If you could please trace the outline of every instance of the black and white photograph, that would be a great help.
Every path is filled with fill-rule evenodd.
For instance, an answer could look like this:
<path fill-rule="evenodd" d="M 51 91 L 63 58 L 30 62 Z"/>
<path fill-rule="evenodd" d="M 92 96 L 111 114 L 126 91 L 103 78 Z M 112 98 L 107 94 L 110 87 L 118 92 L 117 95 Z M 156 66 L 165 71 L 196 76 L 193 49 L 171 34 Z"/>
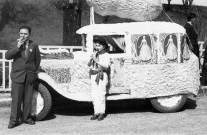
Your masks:
<path fill-rule="evenodd" d="M 207 0 L 0 0 L 0 130 L 0 135 L 121 135 L 207 135 L 207 130 L 207 14 Z"/>

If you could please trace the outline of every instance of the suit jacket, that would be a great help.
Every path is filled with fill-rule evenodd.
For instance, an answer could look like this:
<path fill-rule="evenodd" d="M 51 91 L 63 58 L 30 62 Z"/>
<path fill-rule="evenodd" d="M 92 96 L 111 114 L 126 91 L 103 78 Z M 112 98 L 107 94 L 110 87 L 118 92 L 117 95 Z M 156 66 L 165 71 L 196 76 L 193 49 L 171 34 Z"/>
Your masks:
<path fill-rule="evenodd" d="M 184 26 L 184 27 L 186 30 L 187 36 L 188 34 L 189 40 L 187 37 L 187 41 L 188 45 L 192 45 L 193 49 L 193 52 L 197 55 L 199 56 L 199 51 L 198 40 L 198 36 L 196 31 L 193 26 L 188 23 L 187 22 Z M 190 43 L 189 41 L 190 39 Z"/>
<path fill-rule="evenodd" d="M 198 37 L 197 33 L 193 26 L 188 23 L 187 22 L 184 26 L 184 27 L 186 30 L 186 32 L 192 44 L 198 44 L 198 39 L 197 41 Z"/>
<path fill-rule="evenodd" d="M 40 54 L 40 52 L 37 44 L 30 40 L 28 46 L 28 54 L 26 58 L 25 53 L 25 48 L 24 50 L 22 46 L 19 48 L 18 49 L 17 45 L 12 46 L 8 51 L 7 51 L 5 56 L 7 60 L 9 60 L 13 59 L 12 69 L 11 74 L 11 78 L 12 82 L 21 83 L 23 83 L 25 80 L 26 75 L 27 77 L 27 78 L 31 83 L 35 82 L 35 81 L 37 77 L 37 71 L 40 64 L 41 59 Z"/>
<path fill-rule="evenodd" d="M 204 60 L 202 68 L 202 73 L 201 76 L 202 74 L 201 81 L 201 85 L 206 86 L 207 86 L 207 48 L 206 46 L 203 56 L 204 54 Z"/>

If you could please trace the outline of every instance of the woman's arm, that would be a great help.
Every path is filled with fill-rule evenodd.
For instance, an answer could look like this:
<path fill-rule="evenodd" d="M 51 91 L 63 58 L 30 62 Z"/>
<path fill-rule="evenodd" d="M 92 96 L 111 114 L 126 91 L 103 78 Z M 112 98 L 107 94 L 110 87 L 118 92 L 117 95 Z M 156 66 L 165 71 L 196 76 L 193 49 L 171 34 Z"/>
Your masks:
<path fill-rule="evenodd" d="M 102 60 L 97 61 L 95 58 L 94 61 L 94 62 L 98 64 L 100 66 L 98 67 L 102 67 L 101 68 L 106 70 L 109 66 L 111 61 L 108 53 L 106 54 L 105 54 L 101 57 L 103 58 L 98 58 Z"/>
<path fill-rule="evenodd" d="M 105 65 L 100 63 L 101 62 L 96 62 L 101 68 L 106 70 L 106 69 L 109 67 Z"/>
<path fill-rule="evenodd" d="M 91 66 L 93 61 L 93 59 L 91 58 L 88 63 L 88 66 Z"/>

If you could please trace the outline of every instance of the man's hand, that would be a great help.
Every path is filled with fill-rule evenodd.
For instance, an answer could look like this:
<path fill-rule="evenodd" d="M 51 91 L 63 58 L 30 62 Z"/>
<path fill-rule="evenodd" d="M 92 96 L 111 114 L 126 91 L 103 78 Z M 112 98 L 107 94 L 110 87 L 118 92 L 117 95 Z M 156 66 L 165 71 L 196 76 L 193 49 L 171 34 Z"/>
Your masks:
<path fill-rule="evenodd" d="M 25 42 L 23 38 L 20 38 L 16 40 L 18 41 L 17 46 L 19 49 L 24 43 Z"/>

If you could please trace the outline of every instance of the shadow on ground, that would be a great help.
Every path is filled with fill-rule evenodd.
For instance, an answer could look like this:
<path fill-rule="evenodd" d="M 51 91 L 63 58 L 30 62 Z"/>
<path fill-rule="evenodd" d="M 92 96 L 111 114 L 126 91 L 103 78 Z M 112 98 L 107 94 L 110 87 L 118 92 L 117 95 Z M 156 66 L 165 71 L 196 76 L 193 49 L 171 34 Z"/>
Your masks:
<path fill-rule="evenodd" d="M 108 114 L 131 113 L 148 112 L 156 113 L 160 113 L 154 109 L 149 100 L 134 99 L 132 100 L 127 100 L 111 101 L 107 101 L 106 112 Z M 62 104 L 61 106 L 59 105 L 53 106 L 53 108 L 51 112 L 51 116 L 47 119 L 54 119 L 56 114 L 57 115 L 76 116 L 88 116 L 93 114 L 93 107 L 91 102 L 80 102 L 68 100 L 67 103 Z M 179 111 L 184 111 L 190 109 L 195 109 L 197 105 L 196 106 L 196 101 L 191 99 L 187 99 L 186 103 L 182 109 Z"/>
<path fill-rule="evenodd" d="M 188 98 L 186 101 L 185 105 L 183 107 L 180 111 L 183 111 L 191 109 L 195 109 L 197 107 L 196 100 L 193 100 Z"/>

